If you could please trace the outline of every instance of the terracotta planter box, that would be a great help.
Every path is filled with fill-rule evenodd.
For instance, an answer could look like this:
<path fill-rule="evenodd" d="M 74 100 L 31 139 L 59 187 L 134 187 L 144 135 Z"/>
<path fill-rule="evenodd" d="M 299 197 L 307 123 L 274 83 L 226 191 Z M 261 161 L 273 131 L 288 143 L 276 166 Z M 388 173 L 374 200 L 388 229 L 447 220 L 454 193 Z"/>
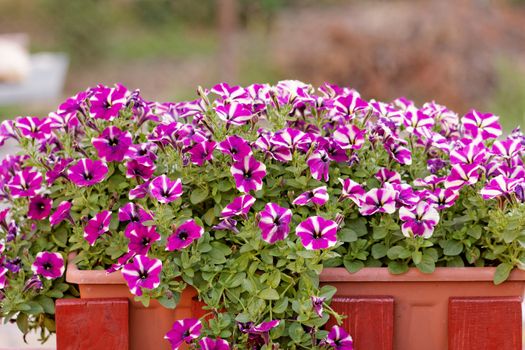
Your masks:
<path fill-rule="evenodd" d="M 104 270 L 79 270 L 76 265 L 71 263 L 71 257 L 66 272 L 66 282 L 74 283 L 79 285 L 81 299 L 127 298 L 129 302 L 129 350 L 156 349 L 171 349 L 168 341 L 164 339 L 165 334 L 170 330 L 175 320 L 202 316 L 202 311 L 195 308 L 201 305 L 195 302 L 194 298 L 197 294 L 196 290 L 191 287 L 186 288 L 182 294 L 178 306 L 174 309 L 168 309 L 164 307 L 155 300 L 151 301 L 149 307 L 145 307 L 139 302 L 135 302 L 133 297 L 120 271 L 108 275 Z M 91 337 L 96 335 L 90 333 Z"/>
<path fill-rule="evenodd" d="M 397 349 L 395 350 L 492 349 L 518 350 L 522 348 L 522 324 L 521 305 L 525 291 L 525 271 L 514 270 L 507 281 L 497 286 L 491 282 L 496 268 L 437 268 L 433 274 L 424 274 L 413 268 L 403 275 L 391 275 L 386 268 L 365 268 L 354 274 L 349 273 L 343 268 L 326 268 L 320 276 L 320 282 L 338 287 L 333 302 L 334 309 L 349 316 L 345 323 L 355 340 L 356 350 Z"/>

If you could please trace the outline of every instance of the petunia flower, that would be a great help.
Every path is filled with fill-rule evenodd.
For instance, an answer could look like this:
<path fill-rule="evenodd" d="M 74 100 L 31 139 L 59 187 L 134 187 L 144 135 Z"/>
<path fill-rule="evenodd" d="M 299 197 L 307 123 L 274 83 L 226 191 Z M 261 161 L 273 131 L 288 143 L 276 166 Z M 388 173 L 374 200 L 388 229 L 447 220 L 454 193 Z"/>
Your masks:
<path fill-rule="evenodd" d="M 242 161 L 246 157 L 252 155 L 252 150 L 250 146 L 247 141 L 237 135 L 233 135 L 228 137 L 224 140 L 218 144 L 217 149 L 223 153 L 231 156 L 233 160 L 238 161 Z"/>
<path fill-rule="evenodd" d="M 40 172 L 36 171 L 31 168 L 26 168 L 19 172 L 11 179 L 7 185 L 13 198 L 28 197 L 35 196 L 37 191 L 40 190 L 42 181 L 42 175 Z"/>
<path fill-rule="evenodd" d="M 38 292 L 39 291 L 43 288 L 43 284 L 41 280 L 38 275 L 37 276 L 36 274 L 32 276 L 25 282 L 24 287 L 22 291 L 24 293 L 30 291 Z M 0 289 L 2 288 L 1 285 L 1 276 L 0 278 Z M 1 271 L 0 274 L 1 275 Z"/>
<path fill-rule="evenodd" d="M 48 118 L 26 117 L 16 118 L 14 125 L 19 129 L 22 136 L 33 139 L 42 139 L 51 134 L 51 130 L 50 125 L 51 120 Z"/>
<path fill-rule="evenodd" d="M 235 233 L 239 233 L 239 231 L 236 226 L 237 225 L 237 221 L 231 218 L 224 218 L 220 220 L 219 224 L 216 225 L 212 227 L 212 230 L 219 231 L 224 230 L 231 231 Z"/>
<path fill-rule="evenodd" d="M 340 326 L 334 325 L 331 329 L 326 338 L 324 342 L 328 345 L 337 350 L 353 350 L 353 340 L 351 336 Z"/>
<path fill-rule="evenodd" d="M 127 101 L 127 96 L 130 92 L 123 86 L 119 84 L 112 88 L 100 85 L 92 89 L 92 95 L 89 100 L 90 102 L 90 114 L 96 119 L 112 120 L 120 114 L 120 110 L 124 108 Z"/>
<path fill-rule="evenodd" d="M 46 181 L 48 185 L 53 185 L 53 184 L 59 177 L 63 176 L 65 177 L 64 173 L 66 169 L 73 160 L 74 159 L 68 158 L 59 158 L 54 164 L 53 168 L 47 171 L 45 175 Z"/>
<path fill-rule="evenodd" d="M 10 271 L 5 267 L 0 265 L 0 289 L 3 289 L 8 284 L 7 273 Z"/>
<path fill-rule="evenodd" d="M 166 334 L 164 338 L 170 342 L 172 350 L 178 350 L 183 343 L 189 344 L 200 336 L 202 325 L 200 320 L 192 318 L 186 318 L 188 319 L 177 320 L 173 325 L 171 330 Z"/>
<path fill-rule="evenodd" d="M 192 163 L 201 166 L 207 161 L 210 161 L 213 157 L 213 152 L 217 144 L 216 142 L 212 141 L 206 141 L 195 144 L 188 152 Z"/>
<path fill-rule="evenodd" d="M 410 150 L 402 145 L 399 141 L 395 141 L 391 138 L 386 142 L 385 142 L 384 146 L 390 157 L 396 161 L 400 164 L 405 165 L 412 165 L 412 155 Z"/>
<path fill-rule="evenodd" d="M 253 118 L 253 114 L 251 110 L 247 106 L 237 102 L 233 102 L 229 104 L 224 104 L 218 105 L 215 109 L 216 114 L 221 120 L 225 121 L 227 125 L 232 125 L 241 126 Z"/>
<path fill-rule="evenodd" d="M 100 159 L 110 162 L 114 161 L 121 162 L 124 158 L 132 142 L 132 134 L 128 131 L 123 131 L 115 126 L 108 126 L 98 138 L 93 138 L 92 143 L 95 148 Z"/>
<path fill-rule="evenodd" d="M 204 232 L 204 228 L 198 225 L 194 220 L 191 219 L 186 221 L 177 227 L 173 233 L 168 237 L 167 241 L 166 250 L 170 251 L 179 250 L 186 248 L 192 244 L 192 242 L 198 239 L 202 236 Z"/>
<path fill-rule="evenodd" d="M 327 186 L 322 186 L 312 190 L 304 192 L 297 197 L 291 204 L 302 206 L 310 204 L 308 203 L 313 203 L 318 206 L 322 206 L 329 200 L 329 196 L 327 192 Z"/>
<path fill-rule="evenodd" d="M 353 92 L 345 95 L 337 97 L 334 101 L 333 105 L 335 114 L 350 119 L 354 118 L 354 113 L 368 108 L 369 104 L 361 98 L 357 92 Z"/>
<path fill-rule="evenodd" d="M 271 141 L 273 144 L 284 147 L 288 149 L 293 153 L 294 151 L 299 150 L 303 152 L 307 152 L 311 145 L 311 139 L 309 135 L 300 130 L 293 128 L 286 128 L 278 131 L 272 136 Z"/>
<path fill-rule="evenodd" d="M 103 181 L 108 172 L 108 168 L 104 162 L 99 160 L 95 160 L 84 158 L 79 160 L 68 168 L 68 179 L 72 182 L 78 186 L 83 187 L 88 186 L 92 186 Z"/>
<path fill-rule="evenodd" d="M 204 337 L 200 340 L 199 341 L 199 345 L 201 350 L 230 350 L 230 347 L 227 341 L 223 339 L 219 338 L 214 339 L 206 337 Z"/>
<path fill-rule="evenodd" d="M 105 210 L 99 213 L 98 213 L 91 219 L 88 222 L 84 229 L 84 237 L 88 243 L 92 246 L 101 235 L 109 231 L 109 227 L 111 222 L 111 213 L 109 210 Z"/>
<path fill-rule="evenodd" d="M 152 180 L 149 184 L 149 191 L 151 195 L 161 203 L 169 203 L 174 201 L 181 197 L 182 193 L 182 183 L 180 179 L 173 181 L 165 175 L 160 175 Z"/>
<path fill-rule="evenodd" d="M 154 258 L 151 259 L 143 255 L 136 255 L 131 263 L 125 265 L 122 270 L 122 274 L 127 283 L 131 293 L 137 296 L 141 296 L 143 292 L 142 289 L 154 289 L 158 287 L 160 283 L 160 276 L 162 268 L 162 261 Z"/>
<path fill-rule="evenodd" d="M 138 185 L 129 191 L 128 196 L 129 200 L 140 199 L 146 197 L 149 193 L 149 187 L 150 181 L 145 181 L 147 182 Z"/>
<path fill-rule="evenodd" d="M 143 180 L 149 180 L 153 175 L 156 169 L 156 166 L 154 162 L 148 158 L 144 157 L 139 159 L 132 159 L 126 162 L 126 178 L 134 178 L 138 179 L 139 178 Z"/>
<path fill-rule="evenodd" d="M 437 188 L 432 191 L 428 193 L 428 200 L 435 205 L 438 210 L 442 210 L 450 207 L 454 205 L 459 196 L 459 191 L 457 190 Z"/>
<path fill-rule="evenodd" d="M 342 186 L 341 195 L 340 200 L 348 198 L 348 199 L 352 200 L 355 204 L 359 206 L 365 192 L 361 185 L 354 181 L 349 178 L 344 179 L 340 178 L 338 179 Z"/>
<path fill-rule="evenodd" d="M 513 179 L 506 177 L 503 175 L 498 175 L 490 180 L 481 190 L 480 193 L 485 200 L 496 198 L 496 197 L 508 195 L 514 192 L 514 190 L 519 183 L 524 181 L 521 179 Z"/>
<path fill-rule="evenodd" d="M 258 225 L 261 231 L 262 239 L 266 242 L 272 244 L 279 240 L 283 240 L 288 234 L 290 230 L 290 222 L 292 218 L 292 212 L 290 209 L 282 207 L 274 203 L 267 203 L 264 210 L 259 213 L 259 218 Z"/>
<path fill-rule="evenodd" d="M 50 252 L 44 251 L 37 254 L 33 263 L 31 269 L 34 273 L 40 275 L 49 280 L 58 278 L 62 276 L 65 270 L 64 260 L 61 254 L 54 252 Z"/>
<path fill-rule="evenodd" d="M 520 140 L 514 139 L 509 139 L 502 141 L 496 140 L 492 146 L 492 153 L 504 159 L 509 159 L 518 156 L 523 149 L 523 147 Z"/>
<path fill-rule="evenodd" d="M 254 146 L 277 161 L 286 163 L 292 160 L 292 153 L 291 149 L 286 146 L 281 145 L 276 143 L 272 141 L 273 137 L 270 133 L 262 133 L 255 142 Z"/>
<path fill-rule="evenodd" d="M 466 134 L 474 138 L 480 138 L 481 140 L 485 140 L 498 137 L 502 135 L 502 130 L 501 126 L 499 122 L 499 117 L 495 115 L 488 113 L 484 114 L 474 110 L 472 110 L 464 116 L 461 120 L 461 122 Z"/>
<path fill-rule="evenodd" d="M 427 160 L 427 167 L 428 171 L 432 174 L 435 174 L 442 169 L 447 165 L 447 162 L 444 160 L 440 158 L 432 158 Z"/>
<path fill-rule="evenodd" d="M 479 165 L 475 164 L 468 164 L 466 165 L 460 164 L 453 165 L 449 174 L 446 179 L 444 184 L 446 188 L 455 189 L 459 189 L 465 186 L 474 184 L 478 181 L 479 177 Z"/>
<path fill-rule="evenodd" d="M 357 150 L 363 146 L 365 139 L 364 135 L 367 131 L 359 129 L 356 125 L 344 125 L 337 128 L 333 135 L 333 138 L 338 145 L 343 149 L 348 150 L 348 149 Z"/>
<path fill-rule="evenodd" d="M 250 195 L 243 195 L 233 199 L 233 201 L 224 208 L 221 213 L 221 217 L 228 218 L 238 216 L 246 217 L 251 207 L 255 202 L 255 198 Z"/>
<path fill-rule="evenodd" d="M 485 146 L 481 143 L 477 143 L 470 140 L 466 144 L 461 145 L 450 152 L 450 164 L 480 164 L 484 162 L 487 154 Z"/>
<path fill-rule="evenodd" d="M 391 214 L 395 212 L 396 208 L 396 191 L 391 187 L 384 187 L 382 188 L 374 188 L 369 191 L 364 195 L 359 208 L 360 213 L 367 216 L 372 215 L 376 213 L 386 213 Z"/>
<path fill-rule="evenodd" d="M 401 176 L 398 172 L 389 170 L 386 168 L 381 168 L 381 169 L 377 171 L 374 177 L 380 181 L 381 185 L 386 184 L 384 183 L 397 184 L 401 184 Z"/>
<path fill-rule="evenodd" d="M 434 119 L 420 110 L 414 107 L 409 107 L 405 112 L 403 116 L 403 124 L 405 125 L 406 129 L 409 133 L 421 134 L 423 131 L 423 129 L 432 129 L 435 123 Z"/>
<path fill-rule="evenodd" d="M 47 218 L 50 214 L 52 206 L 52 201 L 50 198 L 40 195 L 29 198 L 28 218 L 35 220 L 41 220 Z"/>
<path fill-rule="evenodd" d="M 307 161 L 307 165 L 308 165 L 313 178 L 319 181 L 323 181 L 323 179 L 326 183 L 329 179 L 329 167 L 331 160 L 326 151 L 322 150 L 315 150 L 310 156 Z"/>
<path fill-rule="evenodd" d="M 121 207 L 118 212 L 118 217 L 119 221 L 124 222 L 129 221 L 133 223 L 142 223 L 146 221 L 153 220 L 153 217 L 151 213 L 147 211 L 141 206 L 137 204 L 130 202 Z"/>
<path fill-rule="evenodd" d="M 420 236 L 424 238 L 428 238 L 432 236 L 435 227 L 439 221 L 439 215 L 436 209 L 430 204 L 425 201 L 421 201 L 413 208 L 403 207 L 399 209 L 399 216 L 403 223 L 401 227 L 403 235 L 407 237 L 411 237 Z"/>
<path fill-rule="evenodd" d="M 312 306 L 316 314 L 321 318 L 323 317 L 323 305 L 326 298 L 324 297 L 311 296 Z"/>
<path fill-rule="evenodd" d="M 253 346 L 254 348 L 258 348 L 262 345 L 269 343 L 269 332 L 280 324 L 280 320 L 273 320 L 265 322 L 255 326 L 252 322 L 244 323 L 239 323 L 239 330 L 243 333 L 247 333 L 249 336 L 249 344 Z"/>
<path fill-rule="evenodd" d="M 144 226 L 139 223 L 132 223 L 127 226 L 124 235 L 129 239 L 128 248 L 129 252 L 132 252 L 137 255 L 147 255 L 148 252 L 153 243 L 160 240 L 161 238 L 159 234 L 156 230 L 156 226 Z"/>
<path fill-rule="evenodd" d="M 262 187 L 262 181 L 266 174 L 266 166 L 262 163 L 258 161 L 252 156 L 246 156 L 243 160 L 234 162 L 230 169 L 231 173 L 234 178 L 236 185 L 237 189 L 242 192 L 247 193 L 253 190 L 258 192 Z"/>
<path fill-rule="evenodd" d="M 307 250 L 316 250 L 329 248 L 334 246 L 337 242 L 337 223 L 331 220 L 324 219 L 323 217 L 317 216 L 312 216 L 300 223 L 296 228 L 296 235 L 300 238 L 303 245 Z"/>
<path fill-rule="evenodd" d="M 70 201 L 64 201 L 59 204 L 55 210 L 55 211 L 49 218 L 51 226 L 55 226 L 59 224 L 63 221 L 67 219 L 72 222 L 73 222 L 73 220 L 70 214 L 70 210 L 72 205 Z"/>

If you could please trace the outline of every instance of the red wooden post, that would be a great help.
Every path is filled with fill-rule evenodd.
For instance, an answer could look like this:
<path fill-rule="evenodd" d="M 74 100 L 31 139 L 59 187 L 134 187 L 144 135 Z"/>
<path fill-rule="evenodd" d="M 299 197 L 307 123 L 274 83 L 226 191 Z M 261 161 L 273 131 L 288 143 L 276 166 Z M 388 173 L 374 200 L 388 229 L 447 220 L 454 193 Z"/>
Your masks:
<path fill-rule="evenodd" d="M 378 296 L 366 297 L 357 296 L 355 297 L 334 297 L 330 305 L 336 312 L 347 316 L 342 325 L 349 333 L 353 337 L 355 350 L 393 350 L 393 344 L 394 306 L 394 299 L 389 296 Z M 331 319 L 328 323 L 326 329 L 335 324 L 335 320 Z"/>
<path fill-rule="evenodd" d="M 495 349 L 516 350 L 522 350 L 522 313 L 521 308 L 522 298 L 518 296 L 516 297 L 451 297 L 449 300 L 449 314 L 448 318 L 449 350 L 491 350 Z"/>
<path fill-rule="evenodd" d="M 98 350 L 102 349 L 121 350 L 128 350 L 128 298 L 113 298 L 111 299 L 59 299 L 56 303 L 56 316 L 57 350 Z"/>

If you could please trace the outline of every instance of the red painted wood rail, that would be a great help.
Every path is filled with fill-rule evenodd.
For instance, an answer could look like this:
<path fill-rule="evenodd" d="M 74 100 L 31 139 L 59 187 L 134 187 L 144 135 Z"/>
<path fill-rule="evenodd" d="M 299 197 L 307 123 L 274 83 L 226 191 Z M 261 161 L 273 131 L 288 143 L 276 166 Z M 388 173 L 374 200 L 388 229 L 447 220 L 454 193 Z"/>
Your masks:
<path fill-rule="evenodd" d="M 343 326 L 350 334 L 354 341 L 354 349 L 359 350 L 393 350 L 394 304 L 394 298 L 387 296 L 377 296 L 369 297 L 365 296 L 345 297 L 339 297 L 335 296 L 330 305 L 336 312 L 348 316 L 343 322 Z M 332 318 L 327 324 L 326 330 L 336 323 Z"/>
<path fill-rule="evenodd" d="M 95 349 L 128 350 L 128 340 L 129 336 L 128 327 L 128 298 L 112 298 L 110 299 L 60 299 L 56 301 L 56 316 L 57 350 L 88 350 Z"/>
<path fill-rule="evenodd" d="M 510 350 L 522 350 L 522 311 L 521 307 L 522 297 L 515 297 L 453 297 L 449 298 L 448 330 L 449 350 L 491 350 L 495 349 Z"/>

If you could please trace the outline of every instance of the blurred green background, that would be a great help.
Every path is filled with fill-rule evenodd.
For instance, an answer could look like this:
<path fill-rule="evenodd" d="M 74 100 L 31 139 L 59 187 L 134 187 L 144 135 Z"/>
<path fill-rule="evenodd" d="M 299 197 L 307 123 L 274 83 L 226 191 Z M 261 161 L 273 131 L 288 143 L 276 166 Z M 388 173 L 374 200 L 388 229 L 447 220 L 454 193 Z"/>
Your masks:
<path fill-rule="evenodd" d="M 275 82 L 281 79 L 298 79 L 317 85 L 327 81 L 357 88 L 365 97 L 388 100 L 402 95 L 421 103 L 433 100 L 462 113 L 473 107 L 501 115 L 504 126 L 509 130 L 519 124 L 525 124 L 525 2 L 515 0 L 459 0 L 455 1 L 425 0 L 199 0 L 0 0 L 0 33 L 25 33 L 29 35 L 31 52 L 53 51 L 69 53 L 70 63 L 63 98 L 95 84 L 121 82 L 132 89 L 139 88 L 148 99 L 173 100 L 192 98 L 198 85 L 209 87 L 220 81 L 241 84 L 257 82 Z M 36 104 L 29 101 L 23 105 L 0 106 L 0 117 L 8 118 L 20 115 L 43 115 L 55 108 L 59 100 Z"/>

